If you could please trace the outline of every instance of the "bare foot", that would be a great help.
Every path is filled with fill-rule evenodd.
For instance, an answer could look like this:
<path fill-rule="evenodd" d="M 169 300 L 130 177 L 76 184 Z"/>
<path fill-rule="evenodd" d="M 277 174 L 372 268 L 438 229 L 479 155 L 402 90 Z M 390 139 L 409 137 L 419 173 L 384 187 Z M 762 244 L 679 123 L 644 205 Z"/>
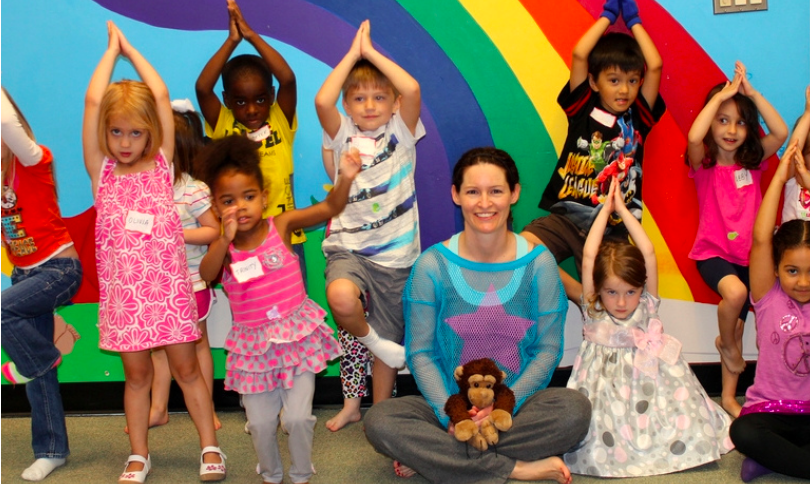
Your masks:
<path fill-rule="evenodd" d="M 409 478 L 417 474 L 414 470 L 395 460 L 393 463 L 393 465 L 396 475 L 403 478 Z"/>
<path fill-rule="evenodd" d="M 215 430 L 219 430 L 222 428 L 222 424 L 215 412 L 213 415 L 214 428 Z"/>
<path fill-rule="evenodd" d="M 361 412 L 357 409 L 344 407 L 336 416 L 326 422 L 326 426 L 330 431 L 335 432 L 347 425 L 361 420 Z"/>
<path fill-rule="evenodd" d="M 744 370 L 746 365 L 738 348 L 735 347 L 731 348 L 727 348 L 722 345 L 720 336 L 716 336 L 715 345 L 720 354 L 722 364 L 733 374 L 741 374 Z"/>
<path fill-rule="evenodd" d="M 732 397 L 721 397 L 721 404 L 724 410 L 730 415 L 735 418 L 738 418 L 742 408 L 736 398 Z"/>
<path fill-rule="evenodd" d="M 513 479 L 524 481 L 554 480 L 560 484 L 569 484 L 573 481 L 570 472 L 563 460 L 556 456 L 552 456 L 547 458 L 531 462 L 517 461 L 515 467 L 509 477 Z"/>
<path fill-rule="evenodd" d="M 157 412 L 153 413 L 150 409 L 149 428 L 158 427 L 167 424 L 169 420 L 169 415 L 167 409 L 161 412 Z M 125 426 L 124 431 L 127 434 L 129 434 L 128 426 Z"/>

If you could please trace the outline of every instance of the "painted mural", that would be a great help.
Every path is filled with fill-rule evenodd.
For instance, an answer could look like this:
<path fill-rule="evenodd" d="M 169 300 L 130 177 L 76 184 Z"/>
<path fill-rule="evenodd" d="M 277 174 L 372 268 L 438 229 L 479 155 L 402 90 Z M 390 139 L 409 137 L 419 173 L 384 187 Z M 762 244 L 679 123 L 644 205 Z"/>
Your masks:
<path fill-rule="evenodd" d="M 370 18 L 374 44 L 420 81 L 423 101 L 422 118 L 428 134 L 418 145 L 417 180 L 423 248 L 445 239 L 460 228 L 460 220 L 449 196 L 451 166 L 466 149 L 491 144 L 509 152 L 518 163 L 524 192 L 515 210 L 515 227 L 519 229 L 542 212 L 536 207 L 564 141 L 567 122 L 555 99 L 568 78 L 572 47 L 601 11 L 602 0 L 364 0 L 240 0 L 243 16 L 284 56 L 297 75 L 299 129 L 295 145 L 295 198 L 299 207 L 324 198 L 329 182 L 320 160 L 321 133 L 312 99 L 329 71 L 343 57 L 361 21 Z M 10 91 L 32 125 L 39 141 L 54 150 L 61 206 L 85 266 L 85 281 L 73 305 L 60 312 L 83 336 L 60 370 L 62 381 L 103 381 L 124 379 L 118 356 L 97 350 L 97 282 L 94 269 L 92 196 L 81 156 L 81 121 L 85 86 L 107 43 L 105 20 L 112 19 L 160 72 L 174 97 L 194 99 L 194 83 L 203 66 L 227 35 L 227 13 L 222 0 L 103 0 L 76 2 L 5 2 L 2 7 L 3 85 Z M 661 92 L 669 109 L 645 142 L 644 226 L 655 243 L 660 268 L 662 315 L 669 332 L 686 343 L 684 350 L 690 361 L 718 361 L 713 345 L 717 296 L 704 284 L 688 255 L 697 227 L 697 199 L 683 159 L 687 132 L 710 87 L 730 77 L 736 58 L 745 61 L 752 81 L 791 125 L 804 107 L 804 88 L 810 81 L 810 42 L 806 31 L 810 8 L 806 2 L 789 2 L 798 12 L 774 1 L 768 11 L 714 16 L 710 0 L 637 0 L 643 21 L 665 61 Z M 310 229 L 306 246 L 310 296 L 326 308 L 323 284 L 324 262 L 319 250 L 323 228 Z M 567 355 L 575 353 L 580 341 L 577 310 L 570 310 L 566 335 Z M 228 311 L 222 298 L 209 327 L 222 324 L 211 332 L 227 333 Z M 134 69 L 120 61 L 112 78 L 134 77 Z M 756 358 L 750 315 L 746 357 Z M 218 376 L 224 372 L 224 356 L 215 349 Z M 8 287 L 10 268 L 4 257 L 2 285 Z M 251 52 L 248 46 L 240 46 L 236 53 Z M 338 374 L 334 366 L 326 374 Z"/>

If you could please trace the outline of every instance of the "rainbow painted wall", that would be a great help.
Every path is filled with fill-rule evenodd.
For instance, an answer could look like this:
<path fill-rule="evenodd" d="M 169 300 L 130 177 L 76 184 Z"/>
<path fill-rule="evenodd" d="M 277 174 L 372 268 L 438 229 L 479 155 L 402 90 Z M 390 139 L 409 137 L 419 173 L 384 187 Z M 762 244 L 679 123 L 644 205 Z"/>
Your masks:
<path fill-rule="evenodd" d="M 373 42 L 421 82 L 423 97 L 423 118 L 428 134 L 418 145 L 417 186 L 424 248 L 460 230 L 460 219 L 449 197 L 450 171 L 459 155 L 473 146 L 494 145 L 511 153 L 521 170 L 523 197 L 514 210 L 517 229 L 542 213 L 536 207 L 564 140 L 567 121 L 555 98 L 568 78 L 571 49 L 601 10 L 602 0 L 363 0 L 241 0 L 240 7 L 253 28 L 278 49 L 297 73 L 299 98 L 299 130 L 295 145 L 295 197 L 299 207 L 323 198 L 328 180 L 320 161 L 321 132 L 314 112 L 313 97 L 330 70 L 345 53 L 361 20 L 371 19 Z M 60 312 L 84 336 L 59 370 L 62 381 L 116 381 L 123 378 L 118 355 L 98 351 L 92 249 L 92 198 L 81 156 L 81 124 L 84 92 L 92 72 L 107 44 L 105 20 L 113 19 L 163 76 L 174 98 L 194 98 L 194 83 L 203 65 L 226 37 L 227 13 L 222 0 L 104 0 L 76 2 L 5 2 L 2 7 L 3 83 L 29 119 L 40 141 L 55 152 L 61 206 L 90 274 L 74 304 Z M 705 286 L 687 255 L 697 227 L 696 195 L 683 160 L 686 133 L 709 88 L 731 74 L 735 59 L 746 63 L 752 84 L 773 103 L 790 126 L 804 108 L 804 89 L 810 81 L 810 4 L 803 1 L 770 2 L 768 11 L 713 16 L 712 0 L 638 0 L 643 22 L 665 59 L 661 90 L 669 110 L 648 138 L 645 157 L 645 227 L 654 240 L 659 259 L 663 318 L 669 332 L 682 339 L 690 361 L 717 361 L 712 347 L 716 296 Z M 307 254 L 310 295 L 325 306 L 322 257 L 319 251 L 322 227 L 308 231 Z M 575 352 L 580 340 L 575 310 L 571 310 L 565 353 Z M 121 60 L 113 78 L 135 77 L 132 67 Z M 747 356 L 755 358 L 753 327 L 749 322 Z M 10 268 L 4 257 L 2 287 L 8 287 Z M 222 350 L 214 350 L 219 374 L 223 373 Z M 236 53 L 252 51 L 243 44 Z"/>

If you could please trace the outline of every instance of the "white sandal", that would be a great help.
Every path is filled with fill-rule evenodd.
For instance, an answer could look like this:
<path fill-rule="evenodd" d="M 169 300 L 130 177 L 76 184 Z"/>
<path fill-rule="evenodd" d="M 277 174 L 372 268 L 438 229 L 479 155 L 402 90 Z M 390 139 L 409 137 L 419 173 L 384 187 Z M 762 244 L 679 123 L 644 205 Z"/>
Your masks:
<path fill-rule="evenodd" d="M 201 450 L 200 465 L 200 480 L 208 482 L 221 481 L 226 478 L 226 470 L 225 461 L 226 457 L 219 447 L 213 446 L 207 446 Z M 220 455 L 221 463 L 207 463 L 203 462 L 203 456 L 207 453 L 216 453 Z"/>
<path fill-rule="evenodd" d="M 119 476 L 118 481 L 119 484 L 128 484 L 132 483 L 141 484 L 145 482 L 146 478 L 151 471 L 151 458 L 149 455 L 145 458 L 140 455 L 134 454 L 129 456 L 123 473 Z M 131 462 L 138 462 L 144 465 L 143 469 L 139 471 L 126 471 L 127 468 Z"/>

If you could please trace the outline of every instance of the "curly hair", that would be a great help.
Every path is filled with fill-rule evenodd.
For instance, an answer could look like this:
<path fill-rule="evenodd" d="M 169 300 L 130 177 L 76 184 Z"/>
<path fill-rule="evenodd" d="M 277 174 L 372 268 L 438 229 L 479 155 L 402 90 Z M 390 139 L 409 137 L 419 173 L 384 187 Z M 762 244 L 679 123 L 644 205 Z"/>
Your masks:
<path fill-rule="evenodd" d="M 241 135 L 231 135 L 214 141 L 203 148 L 196 158 L 195 163 L 200 167 L 203 181 L 209 186 L 215 199 L 216 182 L 218 178 L 226 174 L 239 173 L 255 178 L 259 186 L 264 188 L 264 181 L 260 165 L 260 157 L 258 151 L 259 144 Z"/>
<path fill-rule="evenodd" d="M 759 112 L 754 102 L 743 94 L 737 93 L 731 99 L 735 104 L 739 113 L 747 128 L 746 138 L 735 154 L 735 161 L 745 169 L 759 169 L 764 153 L 760 139 L 759 122 Z M 714 140 L 712 131 L 710 128 L 704 138 L 703 142 L 706 148 L 706 157 L 708 162 L 704 163 L 704 167 L 709 168 L 717 164 L 718 146 Z M 718 93 L 725 87 L 725 81 L 713 87 L 709 92 L 704 102 L 704 106 Z"/>
<path fill-rule="evenodd" d="M 646 267 L 643 255 L 639 249 L 628 242 L 610 241 L 604 241 L 601 245 L 594 262 L 593 277 L 594 292 L 586 302 L 588 312 L 591 317 L 596 317 L 605 310 L 599 294 L 606 280 L 611 276 L 615 276 L 633 287 L 645 287 L 647 276 Z"/>

